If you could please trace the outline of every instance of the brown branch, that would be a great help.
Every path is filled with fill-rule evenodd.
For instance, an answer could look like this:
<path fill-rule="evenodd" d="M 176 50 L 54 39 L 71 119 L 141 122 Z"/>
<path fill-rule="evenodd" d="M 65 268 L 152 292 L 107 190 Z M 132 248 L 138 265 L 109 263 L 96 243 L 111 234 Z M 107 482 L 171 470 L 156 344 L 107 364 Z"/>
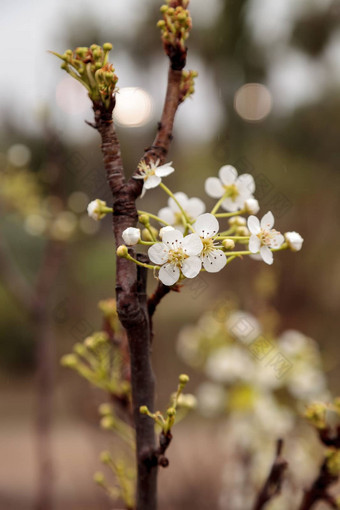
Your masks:
<path fill-rule="evenodd" d="M 136 432 L 138 475 L 137 476 L 137 510 L 157 510 L 157 476 L 158 458 L 156 452 L 154 426 L 153 422 L 139 412 L 140 406 L 145 405 L 152 411 L 154 407 L 154 378 L 151 367 L 150 354 L 151 335 L 149 314 L 146 296 L 146 271 L 124 258 L 117 257 L 116 266 L 116 296 L 118 316 L 127 333 L 130 351 L 132 394 L 134 417 Z M 142 190 L 143 181 L 132 178 L 126 183 L 124 173 L 119 141 L 116 134 L 112 118 L 112 112 L 115 105 L 115 98 L 113 97 L 108 111 L 101 102 L 94 102 L 93 107 L 95 118 L 95 126 L 100 133 L 102 142 L 101 146 L 107 179 L 113 198 L 113 229 L 116 246 L 123 244 L 122 233 L 126 228 L 135 226 L 138 218 L 135 202 Z M 182 70 L 170 65 L 167 90 L 162 116 L 153 146 L 146 150 L 143 159 L 147 162 L 151 160 L 163 163 L 167 155 L 171 143 L 174 118 L 179 104 Z M 183 67 L 186 61 L 182 58 Z"/>
<path fill-rule="evenodd" d="M 137 509 L 157 510 L 157 463 L 155 455 L 156 444 L 155 441 L 154 424 L 148 417 L 140 413 L 140 407 L 145 404 L 153 413 L 154 403 L 154 376 L 152 370 L 150 358 L 150 329 L 147 305 L 146 287 L 147 279 L 147 269 L 138 266 L 137 294 L 141 312 L 141 319 L 129 333 L 129 342 L 131 361 L 131 377 L 133 401 L 133 408 L 136 430 L 136 447 L 138 471 L 137 486 Z M 143 262 L 147 259 L 146 256 L 140 255 L 137 257 Z"/>
<path fill-rule="evenodd" d="M 252 510 L 260 510 L 264 508 L 267 503 L 275 497 L 280 494 L 284 475 L 288 465 L 287 461 L 281 456 L 283 445 L 283 440 L 279 439 L 277 443 L 277 447 L 274 462 L 270 472 L 258 496 L 254 506 Z"/>
<path fill-rule="evenodd" d="M 316 503 L 320 501 L 324 501 L 329 504 L 330 508 L 338 508 L 337 504 L 334 498 L 328 492 L 329 487 L 337 481 L 339 477 L 331 474 L 328 469 L 327 464 L 327 459 L 325 459 L 320 468 L 319 473 L 317 477 L 314 481 L 310 489 L 306 490 L 302 501 L 299 510 L 308 510 L 312 508 Z"/>
<path fill-rule="evenodd" d="M 175 115 L 179 105 L 179 101 L 181 93 L 180 88 L 182 74 L 182 70 L 173 70 L 170 64 L 168 75 L 168 79 L 166 95 L 162 114 L 160 122 L 159 122 L 156 136 L 152 145 L 146 149 L 143 158 L 146 162 L 159 160 L 160 164 L 163 164 L 167 156 L 173 136 L 172 134 Z M 142 189 L 142 184 L 141 180 L 133 179 L 133 175 L 129 182 L 129 183 L 137 198 L 140 194 Z"/>

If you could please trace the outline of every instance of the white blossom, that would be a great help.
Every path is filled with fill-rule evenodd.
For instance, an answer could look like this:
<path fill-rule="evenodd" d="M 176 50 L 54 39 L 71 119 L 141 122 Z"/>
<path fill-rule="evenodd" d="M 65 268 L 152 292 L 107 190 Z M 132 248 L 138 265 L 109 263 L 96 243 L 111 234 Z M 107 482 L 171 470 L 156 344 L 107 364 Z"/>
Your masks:
<path fill-rule="evenodd" d="M 191 234 L 184 237 L 180 231 L 176 230 L 172 230 L 163 232 L 162 242 L 155 244 L 149 248 L 148 253 L 150 260 L 161 267 L 159 271 L 159 278 L 163 284 L 170 286 L 177 282 L 181 273 L 187 278 L 193 278 L 199 274 L 202 264 L 199 256 L 203 249 L 203 245 L 200 237 L 196 234 Z"/>
<path fill-rule="evenodd" d="M 243 343 L 247 345 L 256 339 L 261 333 L 261 328 L 260 324 L 256 318 L 252 315 L 248 313 L 241 310 L 237 310 L 230 313 L 227 318 L 226 323 L 226 327 L 228 331 L 231 335 L 239 340 Z"/>
<path fill-rule="evenodd" d="M 123 231 L 122 236 L 124 241 L 126 245 L 130 246 L 134 245 L 138 243 L 141 237 L 141 233 L 139 228 L 129 227 Z"/>
<path fill-rule="evenodd" d="M 301 250 L 304 239 L 302 237 L 299 233 L 292 231 L 294 232 L 288 232 L 284 234 L 285 239 L 289 247 L 292 251 L 299 251 Z"/>
<path fill-rule="evenodd" d="M 270 248 L 278 249 L 284 241 L 284 236 L 279 232 L 273 229 L 274 221 L 273 213 L 269 212 L 262 217 L 261 223 L 256 216 L 250 216 L 248 219 L 248 228 L 251 234 L 249 242 L 249 250 L 253 253 L 257 253 L 259 252 L 263 260 L 268 264 L 273 264 L 273 254 Z"/>
<path fill-rule="evenodd" d="M 219 178 L 215 177 L 209 177 L 205 182 L 205 190 L 208 195 L 214 198 L 220 198 L 225 195 L 225 199 L 221 205 L 223 209 L 233 212 L 243 208 L 246 200 L 253 198 L 253 194 L 255 190 L 255 183 L 253 177 L 249 174 L 243 174 L 239 176 L 237 171 L 232 165 L 225 165 L 220 168 L 219 173 Z"/>
<path fill-rule="evenodd" d="M 197 392 L 198 406 L 200 411 L 204 416 L 211 417 L 215 416 L 225 411 L 227 402 L 227 393 L 221 385 L 209 382 L 203 382 L 198 388 Z"/>
<path fill-rule="evenodd" d="M 87 209 L 88 215 L 93 219 L 97 221 L 98 221 L 104 217 L 106 213 L 102 211 L 103 207 L 107 207 L 107 206 L 106 202 L 99 199 L 95 199 L 88 204 Z"/>
<path fill-rule="evenodd" d="M 227 260 L 226 256 L 221 249 L 215 248 L 214 239 L 218 232 L 219 228 L 219 223 L 215 216 L 209 213 L 206 213 L 199 216 L 193 226 L 194 229 L 200 237 L 203 245 L 201 256 L 202 263 L 205 270 L 212 273 L 220 271 L 226 264 Z"/>
<path fill-rule="evenodd" d="M 201 199 L 197 198 L 189 198 L 184 192 L 178 192 L 174 194 L 176 199 L 186 214 L 191 223 L 200 215 L 205 212 L 205 205 Z M 158 217 L 171 225 L 175 226 L 177 230 L 184 232 L 185 227 L 183 224 L 182 214 L 177 204 L 171 196 L 168 200 L 168 206 L 161 209 L 158 213 Z"/>
<path fill-rule="evenodd" d="M 258 200 L 254 198 L 249 198 L 245 201 L 244 206 L 244 208 L 246 212 L 246 213 L 255 215 L 256 214 L 258 213 L 260 208 Z"/>
<path fill-rule="evenodd" d="M 144 181 L 141 197 L 144 195 L 146 190 L 154 188 L 158 186 L 161 182 L 162 178 L 167 176 L 174 172 L 174 168 L 171 166 L 172 162 L 167 163 L 163 165 L 159 166 L 159 159 L 155 162 L 151 161 L 148 165 L 144 160 L 138 165 L 139 174 L 132 175 L 134 179 L 143 179 Z"/>
<path fill-rule="evenodd" d="M 207 376 L 211 378 L 213 381 L 223 383 L 231 383 L 237 381 L 250 381 L 253 377 L 255 367 L 253 362 L 243 348 L 241 348 L 235 345 L 230 347 L 222 347 L 214 351 L 209 357 L 206 363 L 205 369 Z"/>

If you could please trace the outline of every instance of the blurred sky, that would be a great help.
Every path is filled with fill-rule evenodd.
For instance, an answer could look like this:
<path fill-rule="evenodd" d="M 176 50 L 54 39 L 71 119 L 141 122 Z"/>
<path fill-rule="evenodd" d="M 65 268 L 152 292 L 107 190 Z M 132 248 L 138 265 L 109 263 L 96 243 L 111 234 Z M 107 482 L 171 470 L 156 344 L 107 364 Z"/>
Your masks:
<path fill-rule="evenodd" d="M 39 114 L 48 104 L 56 124 L 72 137 L 81 138 L 92 135 L 82 121 L 86 117 L 91 119 L 90 104 L 79 84 L 67 81 L 56 60 L 47 50 L 64 52 L 69 20 L 84 19 L 84 15 L 95 20 L 102 29 L 112 33 L 111 42 L 115 42 L 115 36 L 129 33 L 133 37 L 134 27 L 139 18 L 151 9 L 157 9 L 161 2 L 156 0 L 102 0 L 99 4 L 89 0 L 18 0 L 14 2 L 3 2 L 0 22 L 1 62 L 3 71 L 0 76 L 0 109 L 10 113 L 11 120 L 31 130 L 37 129 Z M 335 31 L 321 59 L 314 61 L 298 50 L 287 46 L 292 27 L 292 21 L 306 9 L 329 9 L 331 0 L 251 0 L 247 15 L 249 27 L 258 43 L 265 46 L 266 57 L 270 64 L 267 84 L 273 98 L 273 110 L 278 114 L 287 113 L 303 102 L 314 100 L 331 84 L 340 84 L 340 29 Z M 188 66 L 199 71 L 196 93 L 193 100 L 184 104 L 179 113 L 177 128 L 184 137 L 187 131 L 192 136 L 208 138 L 219 128 L 222 113 L 220 108 L 217 89 L 199 57 L 189 53 Z M 140 79 L 130 57 L 122 46 L 116 48 L 112 55 L 119 79 L 119 87 L 141 86 Z M 196 30 L 213 22 L 223 6 L 223 0 L 191 0 L 192 17 Z M 142 85 L 152 95 L 154 103 L 152 121 L 158 118 L 167 77 L 160 67 L 167 65 L 164 58 L 161 62 L 156 62 L 149 81 Z M 56 98 L 64 98 L 64 107 Z"/>

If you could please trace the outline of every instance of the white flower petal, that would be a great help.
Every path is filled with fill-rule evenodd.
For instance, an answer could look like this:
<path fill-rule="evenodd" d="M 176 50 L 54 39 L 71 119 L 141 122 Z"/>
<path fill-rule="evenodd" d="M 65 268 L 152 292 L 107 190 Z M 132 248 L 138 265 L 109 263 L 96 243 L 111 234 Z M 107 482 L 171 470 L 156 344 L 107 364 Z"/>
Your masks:
<path fill-rule="evenodd" d="M 148 250 L 148 255 L 150 260 L 154 263 L 160 265 L 165 263 L 168 259 L 169 250 L 167 246 L 162 242 L 163 243 L 157 243 L 151 246 Z"/>
<path fill-rule="evenodd" d="M 218 233 L 219 229 L 219 223 L 215 216 L 209 213 L 206 213 L 199 216 L 193 226 L 195 230 L 200 236 L 204 238 L 208 238 L 212 237 Z"/>
<path fill-rule="evenodd" d="M 178 281 L 180 275 L 180 271 L 178 267 L 171 263 L 163 265 L 160 269 L 159 274 L 159 278 L 164 285 L 170 286 L 174 284 Z"/>
<path fill-rule="evenodd" d="M 259 234 L 261 230 L 260 225 L 259 219 L 255 216 L 251 215 L 253 216 L 249 216 L 247 223 L 248 228 L 251 233 L 255 235 Z"/>
<path fill-rule="evenodd" d="M 230 212 L 234 212 L 241 208 L 243 204 L 243 201 L 241 205 L 237 199 L 235 200 L 229 197 L 222 202 L 221 207 L 225 210 Z"/>
<path fill-rule="evenodd" d="M 158 213 L 158 217 L 164 221 L 170 224 L 174 224 L 175 222 L 175 216 L 173 210 L 169 207 L 165 207 L 161 209 L 160 209 Z"/>
<path fill-rule="evenodd" d="M 204 203 L 201 199 L 197 198 L 194 197 L 189 199 L 185 209 L 188 214 L 191 218 L 195 219 L 200 215 L 204 213 L 206 208 Z"/>
<path fill-rule="evenodd" d="M 147 189 L 151 189 L 156 187 L 161 183 L 161 179 L 159 176 L 155 175 L 150 175 L 144 182 L 144 188 Z"/>
<path fill-rule="evenodd" d="M 223 195 L 225 190 L 224 189 L 220 181 L 217 177 L 210 177 L 206 179 L 205 184 L 205 190 L 208 196 L 212 197 L 213 198 L 221 198 Z"/>
<path fill-rule="evenodd" d="M 142 190 L 140 197 L 141 198 L 143 198 L 146 192 L 146 189 L 144 184 Z"/>
<path fill-rule="evenodd" d="M 256 253 L 259 252 L 261 244 L 260 239 L 255 235 L 251 235 L 249 242 L 249 249 L 252 253 Z"/>
<path fill-rule="evenodd" d="M 158 177 L 165 177 L 171 174 L 176 170 L 171 166 L 172 162 L 170 162 L 156 168 L 155 171 L 155 175 Z"/>
<path fill-rule="evenodd" d="M 270 249 L 266 246 L 262 246 L 260 249 L 260 254 L 264 262 L 270 265 L 273 263 L 273 254 Z"/>
<path fill-rule="evenodd" d="M 173 249 L 178 248 L 178 245 L 182 243 L 183 235 L 180 231 L 179 231 L 175 229 L 170 231 L 165 231 L 163 234 L 163 242 L 167 245 L 169 249 Z"/>
<path fill-rule="evenodd" d="M 218 272 L 219 271 L 223 269 L 226 264 L 227 260 L 227 259 L 224 253 L 220 250 L 216 249 L 217 250 L 213 250 L 203 257 L 203 265 L 206 271 L 212 273 Z"/>
<path fill-rule="evenodd" d="M 230 185 L 234 183 L 236 181 L 238 174 L 237 170 L 232 166 L 230 165 L 225 165 L 220 168 L 219 172 L 219 176 L 221 180 L 224 185 Z"/>
<path fill-rule="evenodd" d="M 182 192 L 178 192 L 174 194 L 174 195 L 176 199 L 184 210 L 186 211 L 188 202 L 188 198 L 186 194 Z M 168 201 L 168 204 L 172 211 L 176 212 L 180 211 L 180 210 L 174 199 L 170 197 Z"/>
<path fill-rule="evenodd" d="M 183 275 L 187 278 L 193 278 L 198 275 L 201 269 L 202 265 L 202 263 L 199 257 L 195 256 L 191 256 L 184 260 L 182 264 L 181 268 Z"/>
<path fill-rule="evenodd" d="M 281 233 L 277 232 L 276 233 L 272 233 L 272 237 L 273 236 L 271 240 L 270 247 L 273 248 L 277 249 L 278 248 L 283 244 L 284 240 L 285 240 L 283 235 Z"/>
<path fill-rule="evenodd" d="M 270 210 L 269 212 L 265 214 L 261 220 L 261 228 L 267 230 L 273 229 L 272 228 L 274 224 L 274 217 Z"/>
<path fill-rule="evenodd" d="M 236 184 L 245 189 L 248 194 L 250 195 L 254 193 L 255 191 L 255 182 L 253 176 L 250 174 L 243 174 L 238 177 Z"/>
<path fill-rule="evenodd" d="M 191 234 L 186 236 L 185 236 L 182 242 L 182 246 L 183 250 L 188 256 L 197 255 L 202 252 L 203 246 L 202 242 L 198 234 Z"/>

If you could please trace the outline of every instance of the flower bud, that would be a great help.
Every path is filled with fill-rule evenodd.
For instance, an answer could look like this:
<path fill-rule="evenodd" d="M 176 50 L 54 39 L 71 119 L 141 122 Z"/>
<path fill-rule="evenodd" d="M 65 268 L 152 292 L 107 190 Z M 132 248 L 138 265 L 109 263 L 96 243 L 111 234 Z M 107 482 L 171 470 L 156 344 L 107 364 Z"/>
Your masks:
<path fill-rule="evenodd" d="M 106 51 L 111 51 L 113 49 L 113 45 L 111 43 L 107 42 L 103 44 L 103 50 Z"/>
<path fill-rule="evenodd" d="M 148 407 L 144 405 L 145 406 L 140 406 L 140 409 L 139 410 L 141 414 L 147 415 L 149 411 L 148 412 Z"/>
<path fill-rule="evenodd" d="M 139 242 L 141 238 L 141 234 L 140 229 L 132 227 L 129 227 L 123 231 L 122 235 L 123 239 L 126 244 L 126 245 L 131 246 L 135 245 Z"/>
<path fill-rule="evenodd" d="M 247 227 L 243 226 L 239 226 L 238 228 L 237 226 L 235 233 L 239 236 L 248 236 L 250 233 Z"/>
<path fill-rule="evenodd" d="M 222 241 L 222 243 L 223 247 L 228 250 L 233 250 L 235 247 L 235 242 L 231 239 L 226 239 Z"/>
<path fill-rule="evenodd" d="M 111 454 L 107 451 L 103 451 L 100 455 L 100 461 L 105 464 L 109 464 L 112 460 Z"/>
<path fill-rule="evenodd" d="M 144 225 L 148 225 L 149 223 L 149 216 L 146 214 L 141 214 L 138 219 L 140 223 Z"/>
<path fill-rule="evenodd" d="M 184 385 L 188 383 L 190 379 L 188 375 L 186 374 L 181 374 L 179 377 L 179 381 L 181 385 Z"/>
<path fill-rule="evenodd" d="M 162 240 L 164 232 L 166 232 L 170 231 L 175 230 L 174 227 L 173 227 L 169 225 L 169 226 L 162 227 L 159 232 L 159 238 Z"/>
<path fill-rule="evenodd" d="M 244 204 L 244 208 L 246 213 L 256 215 L 259 211 L 260 207 L 259 206 L 258 200 L 257 200 L 254 198 L 250 198 L 246 200 Z"/>
<path fill-rule="evenodd" d="M 105 479 L 104 475 L 100 472 L 96 472 L 94 475 L 93 479 L 96 484 L 100 485 L 104 485 L 105 483 Z"/>
<path fill-rule="evenodd" d="M 76 343 L 73 348 L 74 352 L 79 355 L 82 356 L 86 353 L 86 349 L 84 345 L 80 343 Z"/>
<path fill-rule="evenodd" d="M 142 239 L 150 242 L 154 240 L 149 230 L 145 228 L 142 232 Z M 152 235 L 153 233 L 154 238 L 157 238 L 158 234 L 158 230 L 151 226 L 148 228 L 151 229 Z"/>
<path fill-rule="evenodd" d="M 335 477 L 338 477 L 340 473 L 340 450 L 334 448 L 329 450 L 327 456 L 327 467 L 330 474 Z"/>
<path fill-rule="evenodd" d="M 106 202 L 99 199 L 95 199 L 88 204 L 87 211 L 89 216 L 93 219 L 97 221 L 103 218 L 107 213 L 106 208 L 107 210 L 107 206 Z"/>
<path fill-rule="evenodd" d="M 114 420 L 114 419 L 111 415 L 109 416 L 105 416 L 101 419 L 100 424 L 103 429 L 108 430 L 113 428 L 115 423 Z"/>
<path fill-rule="evenodd" d="M 103 416 L 109 415 L 110 416 L 112 412 L 112 408 L 111 404 L 105 403 L 104 403 L 100 405 L 98 409 L 100 414 Z"/>
<path fill-rule="evenodd" d="M 78 360 L 75 354 L 68 354 L 68 355 L 64 355 L 61 359 L 61 365 L 70 368 L 75 368 L 78 364 Z"/>
<path fill-rule="evenodd" d="M 118 257 L 123 257 L 123 258 L 127 256 L 128 254 L 128 250 L 127 246 L 123 245 L 121 245 L 117 248 L 116 253 Z"/>
<path fill-rule="evenodd" d="M 294 232 L 288 232 L 284 234 L 285 239 L 289 247 L 292 251 L 299 251 L 301 250 L 304 239 L 302 237 L 299 233 L 292 231 Z"/>
<path fill-rule="evenodd" d="M 171 407 L 167 409 L 167 415 L 168 417 L 172 417 L 176 415 L 176 409 L 172 407 Z"/>

